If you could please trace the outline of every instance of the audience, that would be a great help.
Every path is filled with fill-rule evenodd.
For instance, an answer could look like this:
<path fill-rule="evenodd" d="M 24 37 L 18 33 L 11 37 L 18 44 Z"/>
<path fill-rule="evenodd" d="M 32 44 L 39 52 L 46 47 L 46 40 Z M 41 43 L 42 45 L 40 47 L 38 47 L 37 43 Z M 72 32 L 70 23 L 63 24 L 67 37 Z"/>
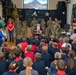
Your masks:
<path fill-rule="evenodd" d="M 1 66 L 0 71 L 0 75 L 48 75 L 46 74 L 53 75 L 76 75 L 76 35 L 75 37 L 76 33 L 76 29 L 75 29 L 71 31 L 68 30 L 66 33 L 65 29 L 61 29 L 65 31 L 63 32 L 62 33 L 60 32 L 62 31 L 58 32 L 62 34 L 58 34 L 58 36 L 53 36 L 53 34 L 49 33 L 50 37 L 47 36 L 43 33 L 39 35 L 35 35 L 34 37 L 34 35 L 29 38 L 29 37 L 26 36 L 28 35 L 23 35 L 23 37 L 21 37 L 21 35 L 16 36 L 15 42 L 14 40 L 14 36 L 15 35 L 11 36 L 12 35 L 11 31 L 14 31 L 14 27 L 13 29 L 10 28 L 10 24 L 12 24 L 13 24 L 12 27 L 14 24 L 12 20 L 12 23 L 10 22 L 11 20 L 9 19 L 9 24 L 7 21 L 7 25 L 10 35 L 9 39 L 13 42 L 9 42 L 12 43 L 10 44 L 15 43 L 15 46 L 12 45 L 10 48 L 8 43 L 9 43 L 7 39 L 8 38 L 7 35 L 6 28 L 3 28 L 6 26 L 0 27 L 0 68 Z M 59 38 L 54 38 L 57 37 Z M 67 33 L 67 36 L 66 34 Z"/>
<path fill-rule="evenodd" d="M 23 64 L 26 69 L 21 71 L 19 74 L 20 75 L 39 75 L 37 71 L 32 68 L 33 63 L 31 59 L 29 57 L 25 57 L 27 58 L 24 58 L 24 63 Z"/>

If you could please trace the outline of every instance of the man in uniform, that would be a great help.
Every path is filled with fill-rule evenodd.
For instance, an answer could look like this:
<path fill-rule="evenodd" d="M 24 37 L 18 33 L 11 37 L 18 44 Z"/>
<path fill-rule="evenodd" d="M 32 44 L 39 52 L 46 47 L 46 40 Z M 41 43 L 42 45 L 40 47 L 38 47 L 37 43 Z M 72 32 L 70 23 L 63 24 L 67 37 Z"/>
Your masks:
<path fill-rule="evenodd" d="M 34 30 L 35 29 L 38 22 L 35 17 L 34 17 L 32 21 L 30 26 L 32 31 L 32 35 Z"/>
<path fill-rule="evenodd" d="M 48 32 L 47 36 L 48 35 L 52 33 L 48 31 L 50 30 L 52 25 L 52 20 L 50 16 L 49 19 L 47 22 L 47 34 Z"/>
<path fill-rule="evenodd" d="M 18 17 L 17 20 L 15 22 L 15 28 L 16 38 L 19 34 L 20 36 L 22 24 L 20 20 L 19 19 Z"/>
<path fill-rule="evenodd" d="M 28 27 L 27 26 L 28 24 L 26 20 L 25 19 L 22 23 L 21 32 L 21 37 L 25 37 L 23 36 L 27 35 L 27 29 Z"/>
<path fill-rule="evenodd" d="M 60 33 L 59 30 L 60 32 L 60 24 L 61 20 L 60 22 L 56 17 L 55 19 L 55 23 L 57 28 L 56 29 L 56 37 L 57 39 Z"/>
<path fill-rule="evenodd" d="M 44 19 L 42 19 L 41 24 L 42 29 L 42 33 L 45 34 L 46 28 L 46 21 L 45 23 Z"/>

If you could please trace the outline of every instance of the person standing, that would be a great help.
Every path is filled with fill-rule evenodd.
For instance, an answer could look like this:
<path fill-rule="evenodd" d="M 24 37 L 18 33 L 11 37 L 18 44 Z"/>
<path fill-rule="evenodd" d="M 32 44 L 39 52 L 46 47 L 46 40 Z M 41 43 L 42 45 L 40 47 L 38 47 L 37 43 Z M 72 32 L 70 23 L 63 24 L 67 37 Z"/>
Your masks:
<path fill-rule="evenodd" d="M 33 33 L 33 32 L 38 23 L 39 22 L 35 19 L 37 18 L 33 18 L 33 19 L 30 26 L 32 31 L 32 35 Z"/>
<path fill-rule="evenodd" d="M 21 28 L 22 24 L 20 20 L 19 19 L 18 17 L 17 20 L 15 22 L 15 26 L 16 38 L 19 34 L 20 36 L 21 30 Z"/>
<path fill-rule="evenodd" d="M 21 37 L 22 37 L 27 34 L 27 26 L 28 24 L 26 20 L 25 19 L 22 23 L 21 32 Z"/>
<path fill-rule="evenodd" d="M 50 16 L 49 19 L 47 22 L 47 31 L 46 29 L 47 32 L 45 33 L 48 35 L 52 33 L 48 30 L 50 30 L 52 25 L 52 20 Z M 48 33 L 49 34 L 47 34 L 47 33 Z"/>
<path fill-rule="evenodd" d="M 42 33 L 45 34 L 46 28 L 46 23 L 44 19 L 42 19 L 41 24 L 42 29 Z"/>
<path fill-rule="evenodd" d="M 56 37 L 57 39 L 60 33 L 59 30 L 60 32 L 60 25 L 61 21 L 59 21 L 56 17 L 55 19 L 55 23 L 57 28 L 56 31 Z"/>
<path fill-rule="evenodd" d="M 10 17 L 7 23 L 7 29 L 8 29 L 10 42 L 14 42 L 14 23 Z"/>

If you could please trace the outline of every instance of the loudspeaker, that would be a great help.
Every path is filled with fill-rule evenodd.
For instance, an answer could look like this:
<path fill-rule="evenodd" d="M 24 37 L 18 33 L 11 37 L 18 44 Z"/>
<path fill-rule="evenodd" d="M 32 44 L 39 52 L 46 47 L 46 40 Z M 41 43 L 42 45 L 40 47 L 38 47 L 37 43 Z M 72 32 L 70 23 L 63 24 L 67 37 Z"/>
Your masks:
<path fill-rule="evenodd" d="M 56 16 L 60 21 L 61 19 L 61 28 L 65 28 L 66 20 L 66 5 L 65 1 L 59 1 L 57 5 L 57 11 Z"/>
<path fill-rule="evenodd" d="M 66 7 L 66 5 L 65 1 L 59 1 L 57 5 L 57 9 L 61 7 Z"/>

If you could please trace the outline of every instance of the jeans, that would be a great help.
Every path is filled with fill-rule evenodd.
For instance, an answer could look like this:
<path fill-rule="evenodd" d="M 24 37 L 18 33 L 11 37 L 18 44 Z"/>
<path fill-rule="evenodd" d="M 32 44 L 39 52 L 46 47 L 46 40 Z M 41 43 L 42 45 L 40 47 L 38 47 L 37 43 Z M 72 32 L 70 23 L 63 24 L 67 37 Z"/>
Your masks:
<path fill-rule="evenodd" d="M 10 31 L 9 31 L 10 43 L 11 41 L 14 42 L 14 30 Z"/>

